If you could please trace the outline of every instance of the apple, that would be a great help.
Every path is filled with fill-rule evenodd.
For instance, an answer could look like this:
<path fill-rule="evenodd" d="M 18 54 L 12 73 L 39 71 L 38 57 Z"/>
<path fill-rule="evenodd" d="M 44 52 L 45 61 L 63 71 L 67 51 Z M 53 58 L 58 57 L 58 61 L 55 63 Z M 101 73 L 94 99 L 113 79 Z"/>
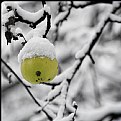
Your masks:
<path fill-rule="evenodd" d="M 36 57 L 28 58 L 24 59 L 21 63 L 21 71 L 22 75 L 24 78 L 24 79 L 33 84 L 38 84 L 42 82 L 48 82 L 52 80 L 58 73 L 58 62 L 56 58 L 52 59 L 48 57 L 44 56 L 38 56 Z"/>

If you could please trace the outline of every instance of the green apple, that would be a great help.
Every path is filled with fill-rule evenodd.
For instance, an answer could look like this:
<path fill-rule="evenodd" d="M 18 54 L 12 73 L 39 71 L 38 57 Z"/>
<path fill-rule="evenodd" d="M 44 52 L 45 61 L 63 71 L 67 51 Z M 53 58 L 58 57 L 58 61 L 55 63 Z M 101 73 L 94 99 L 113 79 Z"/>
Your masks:
<path fill-rule="evenodd" d="M 43 56 L 45 57 L 37 57 L 27 58 L 22 61 L 21 66 L 21 71 L 22 75 L 24 78 L 24 79 L 33 84 L 38 84 L 42 82 L 47 82 L 52 80 L 58 73 L 58 62 L 56 58 L 52 60 L 50 58 Z"/>

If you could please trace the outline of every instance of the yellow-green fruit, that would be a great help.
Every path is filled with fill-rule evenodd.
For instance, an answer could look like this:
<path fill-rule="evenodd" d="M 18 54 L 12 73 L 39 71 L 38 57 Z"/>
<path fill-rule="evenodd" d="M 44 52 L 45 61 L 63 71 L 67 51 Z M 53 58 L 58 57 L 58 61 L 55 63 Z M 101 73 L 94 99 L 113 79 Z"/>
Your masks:
<path fill-rule="evenodd" d="M 42 82 L 47 82 L 51 80 L 57 75 L 58 71 L 58 63 L 56 59 L 56 58 L 52 60 L 50 58 L 46 57 L 34 57 L 32 58 L 28 58 L 24 59 L 22 63 L 21 64 L 21 71 L 24 78 L 29 82 L 33 84 L 38 84 Z"/>

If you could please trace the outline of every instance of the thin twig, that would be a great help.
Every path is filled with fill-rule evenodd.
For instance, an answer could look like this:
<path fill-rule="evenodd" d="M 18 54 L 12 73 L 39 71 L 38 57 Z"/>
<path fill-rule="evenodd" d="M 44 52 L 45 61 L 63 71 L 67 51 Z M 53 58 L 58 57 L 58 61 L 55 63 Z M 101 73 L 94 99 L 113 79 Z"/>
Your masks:
<path fill-rule="evenodd" d="M 13 73 L 18 80 L 25 88 L 34 101 L 38 106 L 41 106 L 37 100 L 35 98 L 29 89 L 27 85 L 23 83 L 23 82 L 20 78 L 13 70 L 5 61 L 1 58 L 2 63 Z"/>
<path fill-rule="evenodd" d="M 74 115 L 72 121 L 76 120 L 75 119 L 76 113 L 78 106 L 76 102 L 74 100 L 73 105 L 74 109 L 75 107 Z"/>
<path fill-rule="evenodd" d="M 46 12 L 45 11 L 47 18 L 47 28 L 44 35 L 43 34 L 43 38 L 46 38 L 47 34 L 49 31 L 51 27 L 51 15 Z"/>
<path fill-rule="evenodd" d="M 73 6 L 70 6 L 67 11 L 68 11 L 66 15 L 61 19 L 57 22 L 55 26 L 56 26 L 55 33 L 55 37 L 53 42 L 55 45 L 56 41 L 58 41 L 58 33 L 59 35 L 58 31 L 61 24 L 62 25 L 63 22 L 67 20 L 67 19 L 70 14 L 72 7 Z"/>

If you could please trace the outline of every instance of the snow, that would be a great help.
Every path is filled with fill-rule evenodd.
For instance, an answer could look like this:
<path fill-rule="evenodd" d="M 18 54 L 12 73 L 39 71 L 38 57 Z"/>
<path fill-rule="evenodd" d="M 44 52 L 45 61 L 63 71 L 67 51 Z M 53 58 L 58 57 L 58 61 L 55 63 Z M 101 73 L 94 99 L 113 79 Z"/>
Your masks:
<path fill-rule="evenodd" d="M 57 121 L 61 119 L 63 116 L 64 111 L 65 109 L 65 105 L 61 105 L 59 108 L 57 116 L 55 120 L 57 120 Z M 61 101 L 62 101 L 62 100 L 61 99 Z M 65 102 L 65 101 L 64 100 L 64 102 Z"/>
<path fill-rule="evenodd" d="M 75 1 L 73 2 L 75 6 L 79 6 L 82 5 L 82 6 L 87 4 L 91 2 L 89 1 Z"/>
<path fill-rule="evenodd" d="M 85 46 L 84 44 L 84 47 L 76 53 L 75 58 L 78 59 L 84 57 L 89 48 L 89 44 L 90 45 L 88 42 Z"/>
<path fill-rule="evenodd" d="M 71 121 L 73 118 L 74 117 L 74 113 L 71 113 L 69 116 L 65 117 L 61 120 L 59 121 Z"/>
<path fill-rule="evenodd" d="M 18 27 L 17 27 L 15 31 L 16 36 L 18 33 L 22 33 L 22 29 Z"/>
<path fill-rule="evenodd" d="M 11 6 L 14 11 L 16 8 L 17 13 L 25 20 L 32 21 L 30 22 L 35 22 L 41 18 L 43 16 L 44 12 L 45 11 L 49 13 L 50 15 L 50 9 L 48 5 L 45 5 L 44 8 L 43 8 L 35 13 L 32 13 L 21 8 L 18 4 L 14 2 L 15 3 L 11 2 L 5 2 L 6 7 L 7 6 Z"/>
<path fill-rule="evenodd" d="M 63 79 L 70 79 L 71 78 L 74 71 L 77 66 L 80 62 L 79 60 L 76 60 L 72 66 L 68 68 L 63 72 L 59 75 L 54 78 L 50 83 L 51 84 L 58 84 L 62 82 L 63 81 L 65 80 Z"/>
<path fill-rule="evenodd" d="M 11 12 L 5 13 L 2 17 L 2 23 L 3 25 L 8 22 L 8 18 L 12 16 L 14 16 L 14 12 L 13 11 L 9 11 Z"/>
<path fill-rule="evenodd" d="M 13 80 L 11 78 L 13 74 L 14 73 L 10 72 L 7 74 L 8 80 L 9 83 L 13 83 Z"/>
<path fill-rule="evenodd" d="M 3 1 L 1 4 L 1 13 L 3 14 L 7 13 L 7 10 L 5 5 Z"/>
<path fill-rule="evenodd" d="M 73 103 L 73 107 L 77 106 L 77 104 L 74 100 Z"/>
<path fill-rule="evenodd" d="M 59 120 L 63 117 L 66 103 L 67 91 L 68 86 L 68 82 L 65 80 L 61 83 L 63 83 L 63 86 L 61 90 L 61 94 L 60 105 L 57 115 L 56 119 L 53 121 L 58 121 Z"/>
<path fill-rule="evenodd" d="M 25 37 L 27 41 L 33 37 L 36 36 L 42 37 L 45 33 L 47 26 L 46 28 L 47 24 L 47 21 L 45 19 L 44 21 L 38 24 L 36 28 L 29 31 Z"/>
<path fill-rule="evenodd" d="M 68 11 L 67 11 L 60 13 L 54 20 L 54 25 L 58 24 L 59 22 L 59 21 L 63 20 L 63 18 L 67 15 Z"/>
<path fill-rule="evenodd" d="M 7 75 L 8 78 L 13 75 L 12 71 L 11 73 L 10 71 Z"/>
<path fill-rule="evenodd" d="M 52 91 L 48 93 L 47 100 L 49 101 L 56 97 L 61 91 L 63 84 L 62 82 L 61 85 L 55 87 Z"/>
<path fill-rule="evenodd" d="M 114 8 L 119 6 L 121 2 L 119 1 L 113 1 L 113 6 Z"/>
<path fill-rule="evenodd" d="M 38 56 L 42 57 L 45 56 L 51 59 L 52 61 L 55 57 L 56 59 L 56 56 L 55 49 L 53 44 L 49 42 L 49 40 L 45 38 L 35 37 L 32 38 L 27 42 L 18 55 L 18 61 L 19 63 L 23 61 L 24 59 L 29 58 L 35 57 Z"/>
<path fill-rule="evenodd" d="M 72 113 L 66 117 L 63 118 L 58 120 L 58 119 L 53 120 L 55 121 L 71 121 L 73 119 L 74 115 L 74 113 Z"/>
<path fill-rule="evenodd" d="M 44 10 L 48 13 L 50 14 L 50 7 L 48 5 L 44 5 Z"/>
<path fill-rule="evenodd" d="M 64 72 L 65 74 L 66 79 L 71 79 L 74 72 L 80 62 L 79 60 L 76 60 L 72 66 L 70 67 Z"/>
<path fill-rule="evenodd" d="M 62 82 L 65 78 L 65 75 L 62 73 L 57 76 L 55 76 L 55 78 L 49 83 L 52 84 L 58 84 Z"/>
<path fill-rule="evenodd" d="M 32 87 L 32 84 L 27 81 L 23 78 L 22 77 L 22 81 L 26 86 L 31 87 Z"/>
<path fill-rule="evenodd" d="M 74 28 L 79 28 L 79 25 L 81 29 L 83 25 L 83 28 L 89 25 L 90 24 L 89 21 L 91 21 L 91 15 L 93 14 L 93 10 L 92 7 L 88 7 L 84 9 L 73 9 L 72 7 L 71 11 L 70 16 L 69 14 L 68 20 L 63 22 L 62 26 L 60 27 L 59 32 L 60 34 L 64 34 L 71 31 L 72 30 L 76 29 Z M 81 35 L 81 32 L 80 33 Z"/>
<path fill-rule="evenodd" d="M 121 17 L 113 14 L 110 14 L 110 19 L 113 21 L 117 21 L 121 22 Z"/>

